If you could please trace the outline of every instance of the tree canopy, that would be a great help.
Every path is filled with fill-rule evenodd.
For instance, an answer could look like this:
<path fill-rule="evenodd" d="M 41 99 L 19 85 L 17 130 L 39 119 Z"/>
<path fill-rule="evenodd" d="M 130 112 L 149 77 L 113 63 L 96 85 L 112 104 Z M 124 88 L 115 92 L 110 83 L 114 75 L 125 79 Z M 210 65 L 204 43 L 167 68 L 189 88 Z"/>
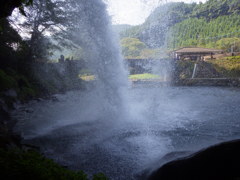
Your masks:
<path fill-rule="evenodd" d="M 124 38 L 121 40 L 122 52 L 125 57 L 137 57 L 141 55 L 141 51 L 146 48 L 146 45 L 138 39 L 136 38 Z"/>
<path fill-rule="evenodd" d="M 31 5 L 33 2 L 33 0 L 2 0 L 0 3 L 1 6 L 0 11 L 0 19 L 3 18 L 5 18 L 11 15 L 13 10 L 18 7 L 22 14 L 25 14 L 24 9 L 24 7 Z"/>

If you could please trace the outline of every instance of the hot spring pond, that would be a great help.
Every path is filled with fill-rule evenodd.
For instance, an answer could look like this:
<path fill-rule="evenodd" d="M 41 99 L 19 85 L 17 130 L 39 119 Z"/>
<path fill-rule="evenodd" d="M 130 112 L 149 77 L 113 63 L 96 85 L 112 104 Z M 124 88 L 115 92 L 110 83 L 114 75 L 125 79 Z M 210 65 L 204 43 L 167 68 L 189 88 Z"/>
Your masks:
<path fill-rule="evenodd" d="M 164 88 L 137 88 L 129 90 L 128 98 L 124 101 L 125 111 L 117 113 L 112 113 L 107 110 L 105 105 L 98 92 L 87 92 L 89 93 L 75 91 L 60 95 L 56 95 L 54 100 L 49 100 L 33 101 L 27 104 L 19 106 L 13 114 L 14 118 L 18 119 L 18 123 L 15 129 L 23 135 L 25 143 L 38 146 L 46 156 L 54 159 L 61 164 L 77 170 L 81 169 L 90 174 L 101 172 L 105 174 L 111 179 L 138 179 L 137 175 L 149 167 L 158 166 L 161 158 L 168 153 L 178 151 L 187 151 L 193 152 L 215 143 L 227 140 L 236 139 L 240 137 L 240 90 L 233 88 L 201 87 L 168 87 Z"/>

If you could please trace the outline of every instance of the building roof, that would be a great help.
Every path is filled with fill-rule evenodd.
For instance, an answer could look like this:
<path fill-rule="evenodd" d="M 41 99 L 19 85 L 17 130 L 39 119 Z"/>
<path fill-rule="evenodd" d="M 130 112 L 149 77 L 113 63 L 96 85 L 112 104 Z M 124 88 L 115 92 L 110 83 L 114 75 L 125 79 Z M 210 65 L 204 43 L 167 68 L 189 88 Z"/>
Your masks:
<path fill-rule="evenodd" d="M 174 51 L 172 52 L 179 53 L 221 53 L 222 51 L 223 50 L 215 49 L 208 48 L 192 47 L 184 47 L 186 48 L 182 48 Z"/>

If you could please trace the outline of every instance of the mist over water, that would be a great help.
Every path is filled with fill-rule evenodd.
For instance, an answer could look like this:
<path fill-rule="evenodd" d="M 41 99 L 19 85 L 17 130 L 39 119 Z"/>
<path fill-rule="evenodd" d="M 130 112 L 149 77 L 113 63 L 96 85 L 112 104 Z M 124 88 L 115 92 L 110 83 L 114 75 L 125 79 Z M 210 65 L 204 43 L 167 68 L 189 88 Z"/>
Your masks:
<path fill-rule="evenodd" d="M 39 135 L 47 133 L 56 128 L 66 125 L 74 124 L 83 121 L 99 120 L 99 121 L 117 124 L 121 120 L 129 119 L 128 100 L 128 90 L 129 86 L 128 77 L 128 73 L 125 67 L 119 44 L 118 36 L 113 32 L 110 18 L 106 10 L 106 4 L 102 2 L 102 0 L 80 0 L 76 1 L 70 1 L 72 3 L 73 12 L 78 12 L 78 15 L 72 17 L 75 22 L 75 29 L 71 29 L 73 41 L 83 49 L 84 54 L 84 58 L 86 61 L 88 70 L 97 78 L 92 88 L 87 90 L 88 92 L 84 92 L 86 96 L 84 99 L 77 99 L 81 94 L 75 94 L 72 96 L 66 96 L 69 98 L 66 103 L 61 105 L 65 108 L 57 107 L 66 113 L 56 114 L 50 109 L 48 116 L 48 109 L 37 109 L 41 113 L 39 117 L 45 119 L 42 121 L 33 121 L 26 126 L 32 127 L 28 129 L 34 134 Z M 66 119 L 65 118 L 65 114 L 72 116 Z M 69 101 L 71 105 L 67 105 Z M 75 117 L 71 115 L 75 113 Z M 57 112 L 59 110 L 54 108 Z M 79 103 L 76 99 L 80 101 Z"/>
<path fill-rule="evenodd" d="M 79 30 L 75 31 L 74 37 L 76 42 L 80 44 L 84 51 L 84 59 L 87 60 L 90 71 L 96 76 L 97 80 L 96 90 L 99 96 L 95 99 L 95 103 L 99 103 L 99 104 L 103 109 L 103 111 L 108 111 L 108 113 L 114 113 L 118 112 L 118 114 L 126 108 L 124 100 L 127 93 L 126 92 L 128 85 L 127 72 L 123 65 L 123 60 L 119 46 L 118 40 L 112 31 L 110 19 L 106 11 L 106 5 L 100 0 L 80 0 L 78 5 L 80 10 L 79 15 L 79 19 L 75 19 L 79 27 Z"/>

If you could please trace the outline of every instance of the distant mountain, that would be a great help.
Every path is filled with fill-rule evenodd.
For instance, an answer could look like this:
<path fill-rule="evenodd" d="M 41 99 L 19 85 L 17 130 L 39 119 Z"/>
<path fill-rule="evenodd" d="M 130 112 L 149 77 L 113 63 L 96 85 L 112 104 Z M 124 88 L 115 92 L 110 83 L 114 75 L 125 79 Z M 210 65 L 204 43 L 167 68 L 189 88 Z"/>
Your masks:
<path fill-rule="evenodd" d="M 126 24 L 119 24 L 111 26 L 113 27 L 113 31 L 115 31 L 117 33 L 121 33 L 131 28 L 132 26 L 133 28 L 133 26 Z"/>
<path fill-rule="evenodd" d="M 170 28 L 171 27 L 177 23 L 182 21 L 188 17 L 188 14 L 190 14 L 195 6 L 196 6 L 196 3 L 192 4 L 180 3 L 169 3 L 156 8 L 152 13 L 142 25 L 133 27 L 129 29 L 125 32 L 121 33 L 121 37 L 131 37 L 138 38 L 145 43 L 150 47 L 154 48 L 163 46 L 166 42 L 165 39 Z"/>
<path fill-rule="evenodd" d="M 127 37 L 138 38 L 150 48 L 158 48 L 164 46 L 171 48 L 175 48 L 183 46 L 201 46 L 210 47 L 215 46 L 216 42 L 222 38 L 231 37 L 240 37 L 240 0 L 210 0 L 205 3 L 195 4 L 197 3 L 187 4 L 182 2 L 180 3 L 170 3 L 160 6 L 147 18 L 146 22 L 141 25 L 132 27 L 120 33 L 121 38 Z"/>

